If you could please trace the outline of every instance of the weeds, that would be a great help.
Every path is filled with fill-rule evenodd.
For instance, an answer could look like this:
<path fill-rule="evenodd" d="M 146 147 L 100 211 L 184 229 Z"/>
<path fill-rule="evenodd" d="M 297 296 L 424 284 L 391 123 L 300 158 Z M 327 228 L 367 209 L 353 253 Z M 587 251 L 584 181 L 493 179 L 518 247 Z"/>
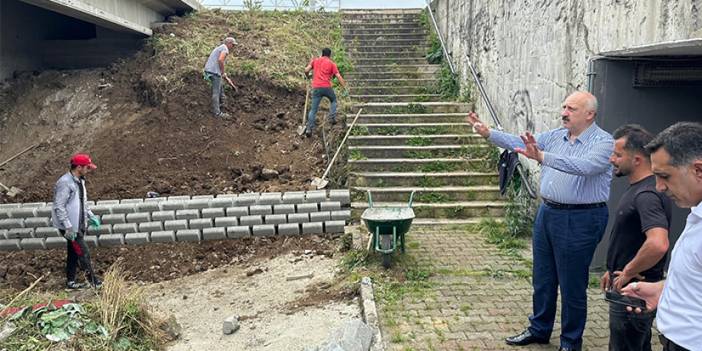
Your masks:
<path fill-rule="evenodd" d="M 430 203 L 437 203 L 448 202 L 450 198 L 447 194 L 432 192 L 428 192 L 430 193 L 419 193 L 421 194 L 415 196 L 415 201 L 417 202 Z"/>
<path fill-rule="evenodd" d="M 351 130 L 350 135 L 355 136 L 366 136 L 370 134 L 368 127 L 364 125 L 357 125 L 359 124 L 355 125 L 353 129 Z"/>
<path fill-rule="evenodd" d="M 428 163 L 421 166 L 421 172 L 447 172 L 456 170 L 458 168 L 456 163 L 433 161 L 435 162 Z"/>
<path fill-rule="evenodd" d="M 365 160 L 368 158 L 359 150 L 351 150 L 349 154 L 349 159 L 354 160 Z"/>
<path fill-rule="evenodd" d="M 522 178 L 515 174 L 510 184 L 508 191 L 508 201 L 504 218 L 507 230 L 512 237 L 525 238 L 531 237 L 534 219 L 536 214 L 537 206 L 535 201 L 529 197 L 523 187 Z"/>

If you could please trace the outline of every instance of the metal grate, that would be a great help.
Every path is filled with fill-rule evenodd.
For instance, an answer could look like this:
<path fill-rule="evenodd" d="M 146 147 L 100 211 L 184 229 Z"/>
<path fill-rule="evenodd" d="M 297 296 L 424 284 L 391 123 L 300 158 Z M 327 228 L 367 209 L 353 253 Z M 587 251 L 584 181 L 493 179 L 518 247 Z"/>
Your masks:
<path fill-rule="evenodd" d="M 639 62 L 635 64 L 633 76 L 633 87 L 698 87 L 702 86 L 702 60 L 685 60 L 683 61 L 653 61 Z"/>

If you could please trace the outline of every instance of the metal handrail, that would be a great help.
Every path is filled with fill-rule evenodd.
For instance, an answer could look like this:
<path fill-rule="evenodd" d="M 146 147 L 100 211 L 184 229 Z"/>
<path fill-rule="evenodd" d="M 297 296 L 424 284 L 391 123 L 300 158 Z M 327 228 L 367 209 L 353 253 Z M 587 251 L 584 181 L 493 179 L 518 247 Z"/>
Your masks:
<path fill-rule="evenodd" d="M 433 14 L 429 0 L 426 0 L 427 10 L 430 15 L 434 28 L 441 45 L 444 56 L 448 64 L 452 74 L 455 75 L 456 73 L 455 69 L 451 60 L 451 57 L 449 53 L 446 48 L 445 43 L 442 36 L 437 23 Z"/>

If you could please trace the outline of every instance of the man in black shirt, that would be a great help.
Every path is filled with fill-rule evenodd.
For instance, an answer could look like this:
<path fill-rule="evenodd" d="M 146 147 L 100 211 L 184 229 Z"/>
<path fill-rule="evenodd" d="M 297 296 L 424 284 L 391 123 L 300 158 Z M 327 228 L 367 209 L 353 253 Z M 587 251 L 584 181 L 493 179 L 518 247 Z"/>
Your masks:
<path fill-rule="evenodd" d="M 654 137 L 639 125 L 625 125 L 614 131 L 615 147 L 610 161 L 615 167 L 615 176 L 628 176 L 630 185 L 618 204 L 607 256 L 607 272 L 601 277 L 601 286 L 603 290 L 608 289 L 619 291 L 629 283 L 637 281 L 655 282 L 663 279 L 665 259 L 669 244 L 668 234 L 671 218 L 671 200 L 655 190 L 655 178 L 651 172 L 650 155 L 644 148 Z M 656 313 L 634 314 L 628 313 L 623 305 L 611 303 L 609 313 L 610 338 L 609 351 L 630 350 L 639 350 L 650 351 L 651 327 Z"/>

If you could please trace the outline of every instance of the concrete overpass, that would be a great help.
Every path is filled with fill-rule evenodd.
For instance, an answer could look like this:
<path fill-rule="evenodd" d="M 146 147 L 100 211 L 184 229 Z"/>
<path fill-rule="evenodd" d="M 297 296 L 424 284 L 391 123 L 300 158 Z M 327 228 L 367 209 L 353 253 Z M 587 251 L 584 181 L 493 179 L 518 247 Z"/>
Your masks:
<path fill-rule="evenodd" d="M 164 21 L 168 16 L 181 14 L 201 8 L 198 0 L 0 0 L 0 80 L 10 77 L 17 72 L 35 70 L 91 67 L 105 65 L 138 50 L 144 38 L 152 35 L 152 24 Z"/>

